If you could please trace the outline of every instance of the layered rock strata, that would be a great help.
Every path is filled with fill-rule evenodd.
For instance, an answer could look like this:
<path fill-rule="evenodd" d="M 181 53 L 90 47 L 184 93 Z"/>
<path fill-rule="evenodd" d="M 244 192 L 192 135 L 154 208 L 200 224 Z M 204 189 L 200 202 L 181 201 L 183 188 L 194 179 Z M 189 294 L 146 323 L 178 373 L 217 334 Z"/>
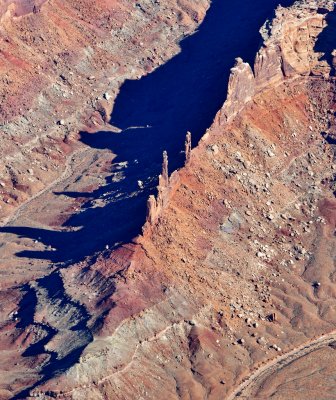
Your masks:
<path fill-rule="evenodd" d="M 42 278 L 28 285 L 17 309 L 13 310 L 3 322 L 1 343 L 8 365 L 1 393 L 2 397 L 78 399 L 130 399 L 137 398 L 156 399 L 291 398 L 300 394 L 301 398 L 316 398 L 316 385 L 301 386 L 306 377 L 299 374 L 295 380 L 285 378 L 309 363 L 312 349 L 322 356 L 313 360 L 322 367 L 311 372 L 311 382 L 320 382 L 322 368 L 334 352 L 336 316 L 335 265 L 335 161 L 334 147 L 335 85 L 333 57 L 334 19 L 333 2 L 323 1 L 311 3 L 302 0 L 289 9 L 279 8 L 273 23 L 267 23 L 262 30 L 265 41 L 257 56 L 254 69 L 239 59 L 231 74 L 227 101 L 197 147 L 190 151 L 190 134 L 186 140 L 186 166 L 168 177 L 168 155 L 164 153 L 162 170 L 157 197 L 150 197 L 147 222 L 143 234 L 133 243 L 54 272 L 55 288 L 50 288 Z M 318 393 L 325 399 L 333 392 L 333 379 L 328 379 Z M 11 349 L 14 345 L 25 355 L 13 365 Z M 7 292 L 2 299 L 16 303 Z M 289 369 L 281 367 L 294 360 Z"/>
<path fill-rule="evenodd" d="M 333 41 L 334 23 L 332 1 L 311 2 L 301 1 L 288 10 L 279 8 L 274 21 L 263 28 L 265 43 L 257 55 L 254 70 L 239 59 L 232 71 L 227 100 L 213 124 L 195 149 L 189 152 L 189 138 L 186 146 L 188 163 L 168 179 L 166 154 L 157 197 L 150 199 L 147 225 L 143 235 L 133 244 L 103 255 L 94 263 L 80 263 L 60 272 L 65 291 L 88 311 L 90 317 L 86 324 L 94 331 L 93 341 L 86 347 L 78 361 L 65 374 L 41 384 L 31 391 L 31 396 L 39 398 L 85 399 L 112 398 L 124 399 L 233 398 L 318 398 L 313 385 L 302 387 L 300 373 L 290 386 L 278 388 L 287 372 L 280 366 L 297 359 L 304 365 L 310 348 L 324 355 L 314 361 L 317 365 L 325 363 L 326 347 L 335 340 L 336 313 L 335 268 L 335 150 L 332 138 L 335 112 L 335 80 L 333 76 Z M 326 399 L 333 390 L 333 380 L 325 380 L 325 386 L 319 388 L 319 395 Z M 273 384 L 262 380 L 262 371 L 271 375 Z M 318 383 L 321 377 L 315 370 L 310 377 Z M 54 351 L 60 352 L 63 345 L 55 345 Z"/>
<path fill-rule="evenodd" d="M 95 131 L 101 129 L 117 132 L 119 128 L 108 126 L 109 116 L 120 87 L 126 79 L 137 79 L 154 70 L 180 51 L 178 43 L 182 38 L 192 33 L 204 17 L 209 5 L 209 0 L 185 1 L 162 1 L 158 3 L 148 0 L 137 3 L 127 1 L 98 0 L 92 6 L 92 1 L 84 0 L 62 1 L 54 0 L 32 1 L 1 0 L 0 5 L 1 26 L 0 31 L 0 129 L 1 133 L 0 170 L 0 217 L 2 221 L 22 203 L 45 188 L 65 173 L 64 167 L 70 160 L 72 152 L 84 150 L 77 133 L 81 130 Z"/>

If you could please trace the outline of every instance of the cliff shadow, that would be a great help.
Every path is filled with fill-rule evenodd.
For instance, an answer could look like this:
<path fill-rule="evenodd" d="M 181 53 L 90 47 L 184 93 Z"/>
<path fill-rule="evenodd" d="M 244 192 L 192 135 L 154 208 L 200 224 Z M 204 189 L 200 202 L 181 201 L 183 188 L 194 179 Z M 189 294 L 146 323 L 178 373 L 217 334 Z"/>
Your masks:
<path fill-rule="evenodd" d="M 184 161 L 183 146 L 186 132 L 190 130 L 195 145 L 212 122 L 217 112 L 225 101 L 230 70 L 238 56 L 252 64 L 261 40 L 258 30 L 267 17 L 272 15 L 279 0 L 232 1 L 214 0 L 198 32 L 181 42 L 181 53 L 152 73 L 138 81 L 125 82 L 115 103 L 111 123 L 123 131 L 119 134 L 101 131 L 95 134 L 81 133 L 81 141 L 92 148 L 111 150 L 116 155 L 110 176 L 103 187 L 89 193 L 62 192 L 70 197 L 85 199 L 79 212 L 68 219 L 59 230 L 12 226 L 1 228 L 0 231 L 36 240 L 44 244 L 49 250 L 31 250 L 19 252 L 18 257 L 44 259 L 65 265 L 81 260 L 86 256 L 105 249 L 106 245 L 112 248 L 131 240 L 140 233 L 145 219 L 147 198 L 154 192 L 161 166 L 163 149 L 168 151 L 170 171 L 182 166 Z M 42 380 L 19 394 L 14 398 L 25 398 L 30 390 L 59 373 L 63 372 L 77 361 L 85 345 L 58 361 L 53 354 L 42 374 Z M 22 310 L 31 310 L 36 300 L 29 292 L 21 305 Z M 41 342 L 25 354 L 31 356 L 42 352 L 45 342 Z M 44 280 L 44 287 L 55 287 L 55 280 L 53 274 Z M 112 178 L 116 168 L 124 175 L 118 182 Z M 30 317 L 21 321 L 24 327 L 34 322 Z M 103 200 L 104 207 L 94 207 L 97 199 Z M 290 5 L 294 1 L 285 1 L 282 5 Z M 117 164 L 127 163 L 120 169 Z"/>
<path fill-rule="evenodd" d="M 331 75 L 335 76 L 335 66 L 333 62 L 334 57 L 333 52 L 336 48 L 336 9 L 330 12 L 325 9 L 319 9 L 319 13 L 326 14 L 326 21 L 327 25 L 318 37 L 313 51 L 323 53 L 323 55 L 319 60 L 325 60 L 331 67 Z"/>
<path fill-rule="evenodd" d="M 212 123 L 217 112 L 225 101 L 230 70 L 233 66 L 235 58 L 239 56 L 252 64 L 261 42 L 259 30 L 267 17 L 272 17 L 279 0 L 233 1 L 213 0 L 205 19 L 196 33 L 181 41 L 181 52 L 167 63 L 150 74 L 137 81 L 125 81 L 116 100 L 110 122 L 122 130 L 120 134 L 108 132 L 99 132 L 95 134 L 81 133 L 81 141 L 92 148 L 112 150 L 116 157 L 114 163 L 126 162 L 127 166 L 122 169 L 123 179 L 117 182 L 111 178 L 107 180 L 106 185 L 90 193 L 62 193 L 77 198 L 86 198 L 80 212 L 69 218 L 63 225 L 64 230 L 57 231 L 24 227 L 7 227 L 0 230 L 40 241 L 53 249 L 44 251 L 24 251 L 16 254 L 20 257 L 47 259 L 53 262 L 75 262 L 96 251 L 101 251 L 107 245 L 111 248 L 130 241 L 141 232 L 141 228 L 145 220 L 147 197 L 154 192 L 161 166 L 163 149 L 168 151 L 170 171 L 181 167 L 184 161 L 183 148 L 184 139 L 187 131 L 192 131 L 193 144 L 197 143 L 206 130 Z M 94 207 L 93 202 L 98 199 L 104 199 L 105 207 Z M 290 5 L 293 1 L 286 1 L 281 4 Z M 143 184 L 143 188 L 139 189 L 138 180 Z"/>

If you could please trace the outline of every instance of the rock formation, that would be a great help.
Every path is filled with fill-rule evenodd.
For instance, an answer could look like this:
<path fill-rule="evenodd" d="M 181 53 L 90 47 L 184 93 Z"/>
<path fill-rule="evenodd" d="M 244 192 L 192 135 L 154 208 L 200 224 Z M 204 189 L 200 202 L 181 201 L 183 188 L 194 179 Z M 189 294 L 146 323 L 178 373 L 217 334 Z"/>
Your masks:
<path fill-rule="evenodd" d="M 16 308 L 7 309 L 1 336 L 1 347 L 8 349 L 11 371 L 5 370 L 1 396 L 8 399 L 25 388 L 24 398 L 58 399 L 138 399 L 199 399 L 271 398 L 288 399 L 327 398 L 334 389 L 333 380 L 324 378 L 331 375 L 335 364 L 336 319 L 335 256 L 335 145 L 332 138 L 336 111 L 333 55 L 334 23 L 333 2 L 326 0 L 311 2 L 303 0 L 288 9 L 277 8 L 275 19 L 262 28 L 264 43 L 257 55 L 254 68 L 238 58 L 230 77 L 227 100 L 198 146 L 191 150 L 191 134 L 187 134 L 185 145 L 186 166 L 168 176 L 168 153 L 163 154 L 162 170 L 156 196 L 149 197 L 147 220 L 142 234 L 132 244 L 125 244 L 51 273 L 55 286 L 50 288 L 43 277 L 23 288 L 24 296 L 14 292 L 1 292 L 4 304 L 19 304 Z M 64 372 L 59 362 L 69 361 Z M 12 365 L 13 353 L 19 361 Z M 286 379 L 294 373 L 297 379 Z M 326 386 L 318 385 L 322 378 Z M 27 357 L 18 357 L 20 351 Z"/>
<path fill-rule="evenodd" d="M 333 2 L 325 2 L 324 7 L 318 7 L 318 5 L 298 3 L 289 10 L 285 8 L 279 7 L 276 12 L 276 17 L 270 27 L 268 22 L 261 30 L 265 41 L 256 57 L 253 71 L 249 65 L 239 58 L 236 60 L 236 64 L 232 70 L 228 90 L 228 96 L 220 115 L 229 121 L 242 110 L 247 102 L 251 101 L 255 93 L 273 85 L 277 85 L 285 79 L 301 76 L 316 75 L 329 76 L 331 71 L 331 65 L 327 63 L 325 59 L 320 60 L 319 55 L 314 49 L 318 36 L 326 26 L 326 9 L 329 13 L 333 8 Z"/>
<path fill-rule="evenodd" d="M 144 235 L 146 233 L 147 229 L 151 229 L 157 222 L 159 218 L 163 211 L 167 206 L 171 197 L 174 193 L 178 185 L 179 181 L 178 177 L 178 173 L 176 170 L 169 178 L 168 167 L 168 155 L 166 151 L 163 152 L 162 172 L 159 176 L 159 183 L 157 189 L 157 196 L 151 195 L 148 200 L 147 205 L 147 212 L 146 223 L 143 228 Z"/>
<path fill-rule="evenodd" d="M 191 134 L 189 131 L 186 136 L 185 145 L 185 156 L 186 164 L 190 161 L 191 153 Z"/>
<path fill-rule="evenodd" d="M 246 103 L 250 101 L 255 93 L 256 89 L 255 77 L 249 64 L 243 62 L 242 58 L 236 58 L 236 65 L 232 68 L 228 88 L 228 92 L 227 99 L 225 103 L 220 117 L 225 116 L 225 121 L 229 122 L 233 118 L 244 108 Z"/>
<path fill-rule="evenodd" d="M 160 186 L 165 187 L 167 187 L 169 184 L 168 164 L 168 155 L 166 151 L 164 151 L 163 154 L 162 173 L 160 177 Z"/>
<path fill-rule="evenodd" d="M 57 1 L 35 0 L 0 0 L 0 31 L 1 52 L 0 57 L 0 128 L 2 133 L 0 159 L 0 173 L 3 186 L 0 201 L 0 219 L 4 219 L 29 197 L 40 192 L 64 172 L 64 167 L 70 154 L 80 147 L 78 132 L 82 130 L 94 132 L 100 129 L 118 131 L 118 127 L 112 127 L 106 124 L 120 87 L 128 79 L 138 79 L 157 68 L 180 51 L 177 42 L 184 36 L 190 34 L 203 19 L 210 2 L 206 0 L 190 1 L 165 1 L 160 4 L 146 0 L 139 4 L 123 0 L 113 1 L 98 0 L 93 3 L 87 0 Z M 33 168 L 34 176 L 25 176 L 26 164 Z M 57 124 L 62 119 L 63 125 Z"/>

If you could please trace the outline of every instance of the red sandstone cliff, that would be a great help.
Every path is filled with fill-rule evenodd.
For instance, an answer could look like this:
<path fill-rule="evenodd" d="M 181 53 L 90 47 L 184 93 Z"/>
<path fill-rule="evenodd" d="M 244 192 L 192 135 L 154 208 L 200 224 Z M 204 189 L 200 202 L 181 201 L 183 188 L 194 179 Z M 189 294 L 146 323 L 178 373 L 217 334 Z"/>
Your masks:
<path fill-rule="evenodd" d="M 88 314 L 85 324 L 95 336 L 77 362 L 62 375 L 45 382 L 31 390 L 31 397 L 70 399 L 197 398 L 227 399 L 237 386 L 259 366 L 336 329 L 336 297 L 333 260 L 335 247 L 334 148 L 320 135 L 334 125 L 335 99 L 335 80 L 330 74 L 333 68 L 317 52 L 317 42 L 321 34 L 332 27 L 330 20 L 332 2 L 323 1 L 313 4 L 303 1 L 288 10 L 280 8 L 273 23 L 262 29 L 265 41 L 257 56 L 253 70 L 240 59 L 233 68 L 228 90 L 228 99 L 198 146 L 190 152 L 190 136 L 186 141 L 186 166 L 168 177 L 168 159 L 165 153 L 157 197 L 149 198 L 149 211 L 144 233 L 136 242 L 102 254 L 94 261 L 88 260 L 59 271 L 57 277 L 68 300 L 65 304 L 56 294 L 52 296 L 40 281 L 28 288 L 36 298 L 32 324 L 25 330 L 15 330 L 15 311 L 4 327 L 1 346 L 10 349 L 14 341 L 19 348 L 45 340 L 55 325 L 60 328 L 43 346 L 49 353 L 42 357 L 25 358 L 16 363 L 16 379 L 6 370 L 7 385 L 2 388 L 2 398 L 9 398 L 23 386 L 22 376 L 27 387 L 43 377 L 41 367 L 51 354 L 60 359 L 88 333 L 82 329 L 78 334 L 74 329 L 84 307 Z M 299 391 L 301 375 L 289 387 L 286 378 L 289 374 L 285 370 L 256 386 L 244 398 L 288 398 Z M 322 353 L 317 363 L 322 370 L 326 364 L 334 365 L 335 360 Z M 318 382 L 321 378 L 316 371 L 311 371 L 311 382 Z M 326 383 L 319 393 L 330 393 L 332 384 Z M 316 398 L 316 392 L 306 391 L 303 398 Z"/>
<path fill-rule="evenodd" d="M 271 25 L 267 24 L 260 30 L 264 38 L 264 42 L 256 57 L 253 69 L 239 57 L 236 61 L 236 65 L 232 68 L 229 81 L 227 99 L 215 119 L 221 124 L 232 121 L 257 94 L 270 87 L 275 87 L 292 78 L 296 79 L 302 76 L 319 76 L 328 77 L 333 70 L 333 66 L 328 64 L 327 59 L 320 59 L 323 54 L 315 51 L 316 42 L 318 37 L 327 25 L 326 16 L 333 8 L 332 2 L 321 2 L 320 5 L 302 2 L 288 9 L 280 7 L 276 10 L 276 16 Z M 170 179 L 164 178 L 160 180 L 158 188 L 158 198 L 155 203 L 153 196 L 149 199 L 148 219 L 153 225 L 158 219 L 162 208 L 166 207 L 176 187 L 179 183 L 178 175 L 175 171 Z"/>
<path fill-rule="evenodd" d="M 48 382 L 33 391 L 37 397 L 78 398 L 199 398 L 220 399 L 228 397 L 242 380 L 261 365 L 300 346 L 335 330 L 336 318 L 333 256 L 335 247 L 335 202 L 333 194 L 334 158 L 333 148 L 320 135 L 333 124 L 335 81 L 329 74 L 333 70 L 316 51 L 318 37 L 330 26 L 331 2 L 321 1 L 317 5 L 303 1 L 288 10 L 278 9 L 273 25 L 264 27 L 265 43 L 257 55 L 254 71 L 239 59 L 232 71 L 227 101 L 200 143 L 188 156 L 188 164 L 168 179 L 166 155 L 157 198 L 150 197 L 148 219 L 144 234 L 134 245 L 124 247 L 91 265 L 74 266 L 62 272 L 66 290 L 94 315 L 106 302 L 114 306 L 105 313 L 103 325 L 78 362 L 63 376 Z M 280 400 L 297 393 L 301 376 L 291 386 L 276 386 L 285 379 L 275 373 L 270 384 L 267 380 L 254 388 L 245 398 L 268 398 L 276 393 Z M 116 285 L 113 293 L 101 303 L 101 285 L 108 281 Z M 308 387 L 302 398 L 318 398 L 314 388 Z M 334 358 L 326 359 L 324 353 L 316 364 L 335 363 Z M 90 302 L 82 292 L 85 286 L 91 294 Z M 311 380 L 317 382 L 320 376 L 312 371 Z M 331 393 L 327 383 L 320 393 Z"/>

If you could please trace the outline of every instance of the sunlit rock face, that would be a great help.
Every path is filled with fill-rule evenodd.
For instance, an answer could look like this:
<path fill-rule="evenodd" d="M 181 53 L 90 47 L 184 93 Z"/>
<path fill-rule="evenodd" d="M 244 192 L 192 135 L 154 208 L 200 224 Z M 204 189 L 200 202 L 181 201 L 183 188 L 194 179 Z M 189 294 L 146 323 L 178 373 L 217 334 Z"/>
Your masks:
<path fill-rule="evenodd" d="M 82 399 L 205 399 L 266 398 L 289 399 L 326 398 L 335 391 L 333 377 L 336 315 L 335 260 L 335 88 L 334 67 L 335 21 L 332 1 L 309 2 L 304 0 L 287 9 L 278 7 L 274 20 L 262 27 L 263 42 L 252 66 L 239 57 L 232 66 L 226 101 L 198 145 L 190 151 L 190 135 L 185 139 L 185 165 L 177 171 L 169 171 L 170 155 L 164 153 L 158 189 L 149 199 L 146 223 L 141 234 L 130 243 L 111 248 L 108 242 L 102 251 L 79 262 L 51 263 L 41 256 L 60 252 L 52 229 L 80 211 L 87 195 L 103 182 L 91 178 L 96 175 L 106 176 L 113 157 L 103 150 L 99 156 L 79 147 L 75 130 L 67 133 L 59 148 L 73 154 L 64 176 L 49 192 L 59 193 L 58 201 L 47 191 L 13 215 L 18 203 L 4 213 L 8 225 L 3 229 L 6 242 L 2 247 L 3 267 L 0 346 L 3 350 L 1 398 Z M 103 126 L 116 136 L 116 128 L 104 124 L 110 109 L 106 93 L 116 97 L 119 86 L 106 89 L 96 76 L 81 75 L 88 56 L 99 62 L 87 47 L 76 73 L 86 81 L 84 86 L 63 73 L 79 97 L 99 87 L 102 96 L 95 110 L 84 122 L 92 128 Z M 176 2 L 190 31 L 203 18 L 207 4 Z M 113 20 L 122 17 L 121 30 L 134 29 L 140 22 L 127 20 L 127 3 L 102 2 L 96 7 L 121 7 Z M 86 235 L 84 243 L 76 240 L 76 230 L 63 226 L 62 234 L 76 247 L 89 247 L 95 238 Z M 68 117 L 60 113 L 55 118 L 56 132 L 64 132 Z M 112 185 L 123 178 L 124 166 L 120 164 L 113 171 Z M 82 187 L 81 197 L 71 204 L 65 196 Z M 35 213 L 41 230 L 24 229 Z M 47 12 L 55 17 L 48 1 L 30 18 Z M 90 210 L 107 206 L 102 197 L 90 202 Z M 41 150 L 41 160 L 48 156 L 50 165 L 56 165 L 56 157 Z M 140 9 L 153 10 L 158 2 L 143 3 Z M 106 218 L 96 235 L 109 228 L 110 220 Z M 33 167 L 29 166 L 29 178 L 40 177 Z M 9 173 L 14 183 L 26 175 Z M 67 67 L 57 57 L 54 69 Z M 125 78 L 128 66 L 117 65 Z M 100 37 L 102 25 L 95 26 L 95 36 Z M 38 145 L 49 149 L 47 138 Z M 144 182 L 135 182 L 139 191 Z M 127 215 L 120 225 L 129 223 Z M 66 160 L 59 155 L 59 165 Z M 84 23 L 91 29 L 92 20 Z"/>

